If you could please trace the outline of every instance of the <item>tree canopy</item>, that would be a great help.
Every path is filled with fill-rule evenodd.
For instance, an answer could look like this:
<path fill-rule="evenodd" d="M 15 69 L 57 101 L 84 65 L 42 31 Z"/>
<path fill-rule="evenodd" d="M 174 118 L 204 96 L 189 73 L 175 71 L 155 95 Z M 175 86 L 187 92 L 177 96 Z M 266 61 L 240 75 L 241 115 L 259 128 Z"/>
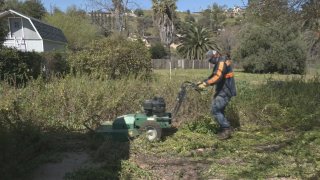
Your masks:
<path fill-rule="evenodd" d="M 8 1 L 4 1 L 1 10 L 10 9 L 20 12 L 28 16 L 38 19 L 42 19 L 45 15 L 47 13 L 45 8 L 41 0 L 28 0 L 24 1 L 14 0 L 6 0 Z"/>
<path fill-rule="evenodd" d="M 97 39 L 101 34 L 101 33 L 98 27 L 92 24 L 91 22 L 84 12 L 81 10 L 73 8 L 69 8 L 66 13 L 62 12 L 58 10 L 54 14 L 45 16 L 44 20 L 50 24 L 61 29 L 65 35 L 68 41 L 69 48 L 73 50 L 77 50 L 82 49 L 82 48 L 93 40 Z"/>

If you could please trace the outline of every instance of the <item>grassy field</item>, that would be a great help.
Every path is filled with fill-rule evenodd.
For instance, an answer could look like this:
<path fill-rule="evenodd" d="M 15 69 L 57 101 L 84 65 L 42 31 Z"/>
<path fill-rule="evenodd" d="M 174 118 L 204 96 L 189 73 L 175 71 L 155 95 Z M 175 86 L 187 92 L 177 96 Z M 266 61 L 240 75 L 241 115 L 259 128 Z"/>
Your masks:
<path fill-rule="evenodd" d="M 168 159 L 167 163 L 161 164 L 168 169 L 173 168 L 170 164 L 170 158 L 175 157 L 179 157 L 184 158 L 191 167 L 183 163 L 179 164 L 180 168 L 173 173 L 177 179 L 182 178 L 194 178 L 196 173 L 200 179 L 209 179 L 213 178 L 224 179 L 262 179 L 271 178 L 306 179 L 319 177 L 320 173 L 320 156 L 319 108 L 313 108 L 308 112 L 301 108 L 297 108 L 302 114 L 300 119 L 286 119 L 295 115 L 287 110 L 298 104 L 308 104 L 300 97 L 305 95 L 305 99 L 309 99 L 311 104 L 318 100 L 312 98 L 314 96 L 305 92 L 298 92 L 292 93 L 289 89 L 299 89 L 303 91 L 309 88 L 315 88 L 314 93 L 320 92 L 318 77 L 315 73 L 304 76 L 295 75 L 261 74 L 249 74 L 238 71 L 235 77 L 238 84 L 239 96 L 235 97 L 231 105 L 232 107 L 228 109 L 227 116 L 236 114 L 242 126 L 234 133 L 233 138 L 227 141 L 221 141 L 217 140 L 214 133 L 216 129 L 216 125 L 212 120 L 209 113 L 191 122 L 187 123 L 180 127 L 177 133 L 158 143 L 147 143 L 140 139 L 133 142 L 133 152 L 142 152 L 150 156 L 155 156 L 159 159 L 164 157 Z M 171 76 L 171 81 L 184 80 L 198 81 L 202 79 L 208 75 L 209 70 L 173 70 Z M 316 116 L 311 127 L 307 127 L 294 121 L 307 121 L 306 116 Z M 149 170 L 154 173 L 152 178 L 157 177 L 157 178 L 166 177 L 166 173 L 153 170 L 158 168 L 152 168 L 152 162 L 149 162 Z M 171 74 L 166 70 L 159 70 L 155 72 L 160 76 L 168 78 Z M 280 101 L 287 98 L 287 104 Z M 276 86 L 271 85 L 273 81 L 276 82 Z M 232 108 L 236 108 L 236 112 L 232 111 Z M 282 95 L 273 95 L 280 92 Z M 208 165 L 203 167 L 201 163 Z M 193 175 L 187 174 L 192 171 Z M 142 177 L 138 173 L 137 177 Z M 199 169 L 197 172 L 193 169 Z"/>
<path fill-rule="evenodd" d="M 184 123 L 179 127 L 177 132 L 159 142 L 149 143 L 142 136 L 130 143 L 130 158 L 123 160 L 120 175 L 121 179 L 131 178 L 136 179 L 216 179 L 265 179 L 270 178 L 281 179 L 312 179 L 318 177 L 320 172 L 320 150 L 319 115 L 320 109 L 312 107 L 320 102 L 315 101 L 313 94 L 319 91 L 319 80 L 315 74 L 309 74 L 303 77 L 298 75 L 250 74 L 237 71 L 236 76 L 239 94 L 232 102 L 227 111 L 227 116 L 236 121 L 240 121 L 241 126 L 234 134 L 232 139 L 225 141 L 218 141 L 215 134 L 217 127 L 209 112 L 209 105 L 201 106 L 202 110 L 200 114 L 194 115 L 194 111 L 200 111 L 194 107 L 183 111 Z M 178 85 L 185 80 L 197 82 L 207 76 L 211 72 L 207 70 L 173 70 L 170 77 L 169 70 L 155 70 L 156 75 L 161 84 L 155 86 L 161 86 L 163 78 Z M 190 97 L 184 106 L 189 106 L 192 100 L 200 99 L 204 102 L 211 95 L 204 95 L 204 97 Z M 74 179 L 78 178 L 82 171 L 74 173 Z M 170 91 L 171 96 L 175 94 Z M 314 90 L 308 92 L 310 88 Z M 91 170 L 94 172 L 99 170 Z"/>
<path fill-rule="evenodd" d="M 172 109 L 175 103 L 175 99 L 181 83 L 186 80 L 196 82 L 203 79 L 209 75 L 210 70 L 173 70 L 171 76 L 168 70 L 156 70 L 152 80 L 144 81 L 129 78 L 115 81 L 102 81 L 85 77 L 66 77 L 62 79 L 53 79 L 48 83 L 41 80 L 35 80 L 24 88 L 19 89 L 13 88 L 3 83 L 0 88 L 1 95 L 0 112 L 1 117 L 0 140 L 1 146 L 0 151 L 7 155 L 1 159 L 0 166 L 4 179 L 11 179 L 18 178 L 45 162 L 52 161 L 62 153 L 83 151 L 89 154 L 92 164 L 66 174 L 65 179 L 106 179 L 111 178 L 132 179 L 255 179 L 279 178 L 296 179 L 315 179 L 320 176 L 320 100 L 320 79 L 316 72 L 305 76 L 269 74 L 249 74 L 237 71 L 235 76 L 237 85 L 238 94 L 227 107 L 226 114 L 233 124 L 240 123 L 232 138 L 226 141 L 217 141 L 216 134 L 218 126 L 212 118 L 209 111 L 213 89 L 201 95 L 194 92 L 189 92 L 179 114 L 176 132 L 164 137 L 161 141 L 152 143 L 146 141 L 143 137 L 127 142 L 117 142 L 102 139 L 83 130 L 82 123 L 92 115 L 97 114 L 104 120 L 111 120 L 120 115 L 140 111 L 143 100 L 156 96 L 163 96 L 168 104 L 168 110 Z"/>
<path fill-rule="evenodd" d="M 241 69 L 235 70 L 235 78 L 238 80 L 243 81 L 247 81 L 252 84 L 255 85 L 264 83 L 271 79 L 276 80 L 282 80 L 282 81 L 294 78 L 301 78 L 310 79 L 320 73 L 320 67 L 314 67 L 316 68 L 311 68 L 308 70 L 306 75 L 293 75 L 271 74 L 256 74 L 244 73 Z M 172 80 L 178 79 L 182 79 L 194 81 L 202 80 L 207 77 L 209 76 L 212 71 L 212 68 L 211 70 L 207 69 L 184 70 L 180 69 L 173 69 L 171 72 L 171 76 Z M 164 78 L 170 78 L 170 70 L 155 70 L 156 75 L 158 75 Z"/>

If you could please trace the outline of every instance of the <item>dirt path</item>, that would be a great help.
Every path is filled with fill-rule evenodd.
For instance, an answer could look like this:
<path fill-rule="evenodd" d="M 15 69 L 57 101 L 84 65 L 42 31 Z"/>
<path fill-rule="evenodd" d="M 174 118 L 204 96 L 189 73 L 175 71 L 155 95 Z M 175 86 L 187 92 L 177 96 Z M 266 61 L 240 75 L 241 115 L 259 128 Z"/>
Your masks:
<path fill-rule="evenodd" d="M 63 159 L 61 162 L 57 163 L 48 163 L 41 166 L 37 169 L 35 171 L 33 175 L 33 180 L 63 180 L 64 177 L 66 173 L 71 172 L 79 168 L 84 166 L 88 163 L 89 159 L 89 155 L 87 153 L 83 152 L 66 152 L 68 153 L 63 153 Z"/>
<path fill-rule="evenodd" d="M 212 162 L 206 161 L 202 161 L 194 160 L 190 158 L 185 158 L 173 157 L 169 156 L 163 157 L 154 156 L 143 154 L 134 154 L 136 155 L 132 155 L 132 158 L 137 165 L 141 168 L 145 170 L 150 171 L 156 176 L 157 176 L 157 179 L 167 180 L 176 179 L 187 179 L 185 180 L 194 179 L 203 179 L 200 175 L 201 172 L 209 167 Z"/>

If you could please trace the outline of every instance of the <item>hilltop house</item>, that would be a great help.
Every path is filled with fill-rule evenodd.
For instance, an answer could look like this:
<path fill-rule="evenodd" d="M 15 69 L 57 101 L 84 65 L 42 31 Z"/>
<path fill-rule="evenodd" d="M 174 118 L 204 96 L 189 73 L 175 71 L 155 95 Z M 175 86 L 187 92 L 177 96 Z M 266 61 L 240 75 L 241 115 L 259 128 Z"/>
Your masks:
<path fill-rule="evenodd" d="M 8 10 L 0 13 L 0 20 L 7 22 L 9 30 L 8 34 L 4 43 L 4 46 L 9 47 L 15 48 L 21 51 L 28 51 L 43 52 L 57 50 L 61 50 L 65 48 L 67 41 L 62 31 L 59 29 L 43 22 L 37 19 L 24 15 L 13 10 Z"/>

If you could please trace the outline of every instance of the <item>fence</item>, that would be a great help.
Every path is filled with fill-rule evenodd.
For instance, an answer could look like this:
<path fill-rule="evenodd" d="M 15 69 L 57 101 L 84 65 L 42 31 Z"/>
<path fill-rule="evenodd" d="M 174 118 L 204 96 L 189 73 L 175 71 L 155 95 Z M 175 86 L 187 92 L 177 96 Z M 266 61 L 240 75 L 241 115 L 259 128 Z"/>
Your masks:
<path fill-rule="evenodd" d="M 212 65 L 206 61 L 202 60 L 183 60 L 185 59 L 179 60 L 171 60 L 171 61 L 168 59 L 153 59 L 152 61 L 153 69 L 209 69 L 213 67 L 213 65 Z"/>

